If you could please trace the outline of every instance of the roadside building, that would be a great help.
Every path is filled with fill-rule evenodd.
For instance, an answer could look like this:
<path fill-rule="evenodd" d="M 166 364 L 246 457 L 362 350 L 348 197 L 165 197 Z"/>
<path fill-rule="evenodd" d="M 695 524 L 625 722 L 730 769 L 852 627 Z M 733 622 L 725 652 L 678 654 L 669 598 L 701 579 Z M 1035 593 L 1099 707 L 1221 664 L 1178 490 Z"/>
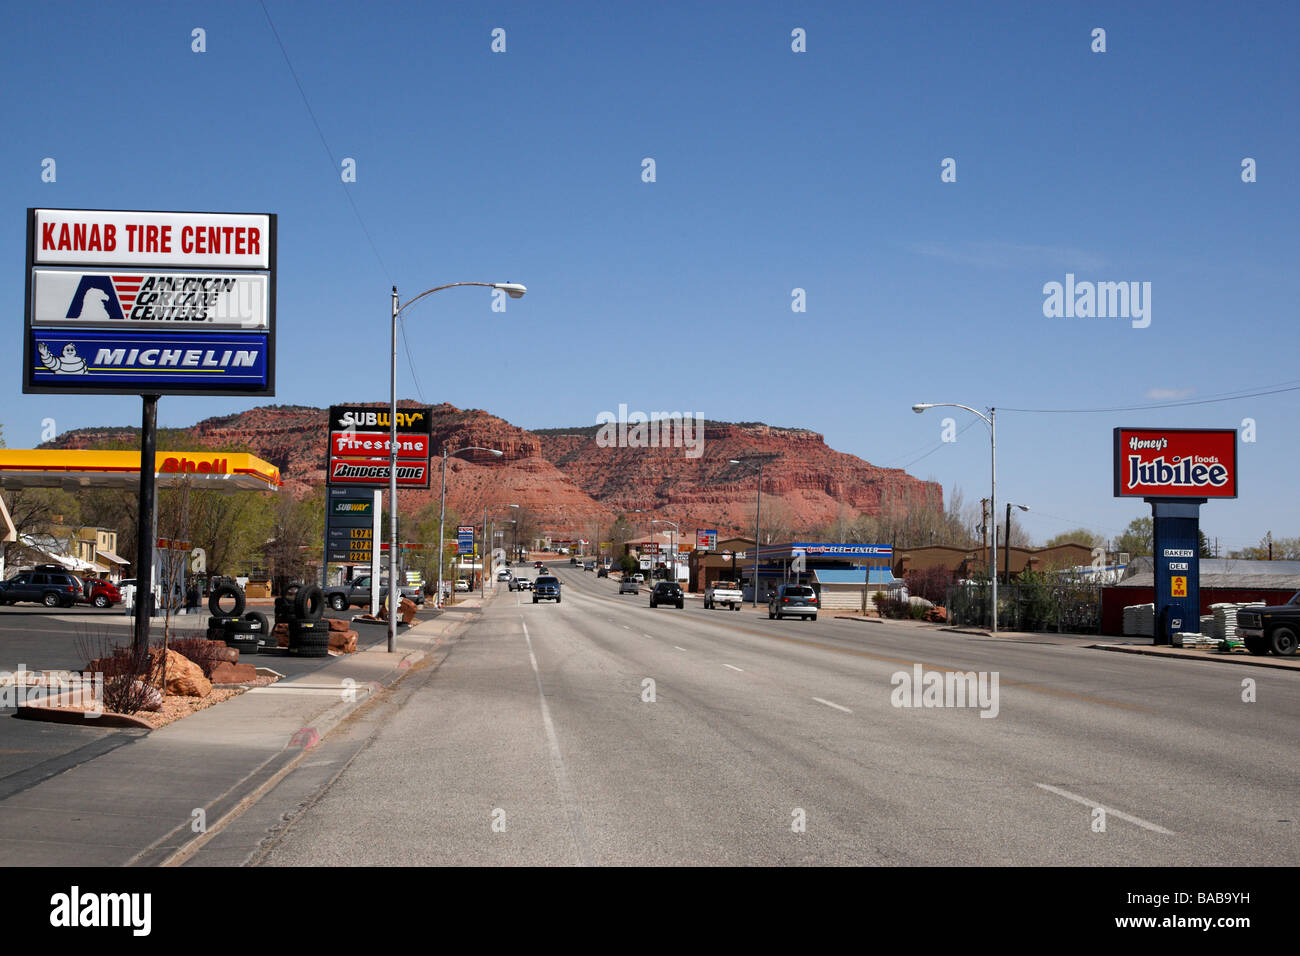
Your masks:
<path fill-rule="evenodd" d="M 1222 603 L 1282 604 L 1300 589 L 1300 561 L 1280 561 L 1201 558 L 1199 581 L 1200 615 L 1210 615 L 1212 605 Z M 1102 588 L 1101 633 L 1114 636 L 1123 636 L 1123 608 L 1130 606 L 1154 603 L 1154 578 L 1150 558 L 1136 558 L 1130 564 L 1130 576 L 1120 583 Z"/>
<path fill-rule="evenodd" d="M 902 586 L 904 582 L 896 578 L 889 568 L 875 567 L 871 568 L 837 569 L 817 569 L 812 574 L 812 584 L 818 593 L 820 606 L 825 610 L 846 610 L 871 612 L 875 610 L 875 593 L 880 592 L 888 593 Z"/>

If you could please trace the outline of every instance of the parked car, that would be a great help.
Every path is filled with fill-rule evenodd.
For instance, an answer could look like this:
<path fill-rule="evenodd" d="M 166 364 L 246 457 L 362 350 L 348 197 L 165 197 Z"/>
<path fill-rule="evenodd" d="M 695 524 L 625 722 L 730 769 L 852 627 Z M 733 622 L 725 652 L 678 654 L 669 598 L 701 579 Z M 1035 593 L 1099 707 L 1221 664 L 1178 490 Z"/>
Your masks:
<path fill-rule="evenodd" d="M 551 576 L 539 576 L 533 588 L 533 603 L 537 603 L 541 600 L 553 600 L 559 604 L 561 600 L 561 584 L 557 577 Z"/>
<path fill-rule="evenodd" d="M 371 599 L 371 575 L 364 575 L 339 586 L 333 586 L 323 589 L 325 600 L 329 607 L 337 611 L 353 607 L 369 607 Z M 424 601 L 423 589 L 419 587 L 402 585 L 399 589 L 402 597 L 410 600 L 417 605 L 422 605 Z M 381 578 L 380 587 L 380 601 L 387 595 L 388 583 L 386 578 Z"/>
<path fill-rule="evenodd" d="M 720 605 L 737 611 L 743 603 L 744 597 L 739 585 L 733 581 L 719 580 L 705 590 L 704 605 L 705 609 L 712 609 Z"/>
<path fill-rule="evenodd" d="M 575 567 L 579 563 L 576 556 L 570 558 L 570 565 Z"/>
<path fill-rule="evenodd" d="M 661 604 L 670 604 L 681 610 L 684 606 L 684 594 L 679 584 L 665 581 L 656 584 L 650 595 L 649 606 L 654 609 Z"/>
<path fill-rule="evenodd" d="M 80 579 L 59 566 L 42 564 L 31 571 L 22 572 L 4 582 L 0 582 L 0 604 L 13 604 L 19 602 L 41 603 L 48 607 L 71 607 L 83 596 L 83 585 Z"/>
<path fill-rule="evenodd" d="M 621 579 L 618 592 L 620 595 L 626 593 L 639 594 L 640 589 L 639 584 L 634 577 L 625 577 Z"/>
<path fill-rule="evenodd" d="M 82 600 L 98 608 L 108 608 L 121 602 L 122 598 L 120 590 L 113 582 L 101 579 L 88 578 L 83 581 Z"/>
<path fill-rule="evenodd" d="M 596 574 L 598 578 L 607 578 L 609 575 L 609 568 L 602 566 L 597 570 Z"/>
<path fill-rule="evenodd" d="M 639 584 L 644 583 L 645 579 L 644 575 L 640 573 L 635 573 L 632 578 Z"/>
<path fill-rule="evenodd" d="M 782 585 L 771 594 L 768 604 L 768 619 L 782 619 L 787 616 L 802 617 L 816 621 L 819 602 L 813 588 L 806 585 Z"/>
<path fill-rule="evenodd" d="M 1300 592 L 1296 592 L 1285 604 L 1272 606 L 1256 605 L 1238 609 L 1236 632 L 1250 653 L 1256 655 L 1265 655 L 1271 651 L 1280 656 L 1296 655 L 1298 639 L 1300 635 Z"/>

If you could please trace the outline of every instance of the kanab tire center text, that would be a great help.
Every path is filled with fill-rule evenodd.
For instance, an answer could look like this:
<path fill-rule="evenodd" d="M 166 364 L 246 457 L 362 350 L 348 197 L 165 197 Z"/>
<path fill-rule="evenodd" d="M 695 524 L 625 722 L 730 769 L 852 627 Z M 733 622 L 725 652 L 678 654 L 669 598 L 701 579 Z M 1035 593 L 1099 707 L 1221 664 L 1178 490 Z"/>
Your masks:
<path fill-rule="evenodd" d="M 142 399 L 141 451 L 136 463 L 139 483 L 137 580 L 154 582 L 157 400 L 164 394 L 274 397 L 277 217 L 270 214 L 28 208 L 22 381 L 24 393 L 65 394 L 139 394 Z M 138 651 L 148 645 L 150 601 L 136 601 L 133 644 Z"/>

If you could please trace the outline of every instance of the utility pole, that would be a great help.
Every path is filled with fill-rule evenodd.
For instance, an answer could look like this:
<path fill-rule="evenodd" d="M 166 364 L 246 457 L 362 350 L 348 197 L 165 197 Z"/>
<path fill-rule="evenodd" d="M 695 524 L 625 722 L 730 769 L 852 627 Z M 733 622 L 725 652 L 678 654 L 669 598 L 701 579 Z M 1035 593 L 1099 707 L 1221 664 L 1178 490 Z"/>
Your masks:
<path fill-rule="evenodd" d="M 988 558 L 988 510 L 989 498 L 981 498 L 982 514 L 982 519 L 980 528 L 982 540 L 982 550 L 987 562 Z"/>

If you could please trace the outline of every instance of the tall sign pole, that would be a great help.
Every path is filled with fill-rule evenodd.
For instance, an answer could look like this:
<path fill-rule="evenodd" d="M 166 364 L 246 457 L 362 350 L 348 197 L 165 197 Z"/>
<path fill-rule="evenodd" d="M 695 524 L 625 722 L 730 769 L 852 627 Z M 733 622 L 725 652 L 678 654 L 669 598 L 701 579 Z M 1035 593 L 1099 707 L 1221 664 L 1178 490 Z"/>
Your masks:
<path fill-rule="evenodd" d="M 132 648 L 134 654 L 142 654 L 147 650 L 150 636 L 150 620 L 153 608 L 153 560 L 155 541 L 154 521 L 156 498 L 156 430 L 158 395 L 143 395 L 141 435 L 141 459 L 138 501 L 136 580 Z"/>

